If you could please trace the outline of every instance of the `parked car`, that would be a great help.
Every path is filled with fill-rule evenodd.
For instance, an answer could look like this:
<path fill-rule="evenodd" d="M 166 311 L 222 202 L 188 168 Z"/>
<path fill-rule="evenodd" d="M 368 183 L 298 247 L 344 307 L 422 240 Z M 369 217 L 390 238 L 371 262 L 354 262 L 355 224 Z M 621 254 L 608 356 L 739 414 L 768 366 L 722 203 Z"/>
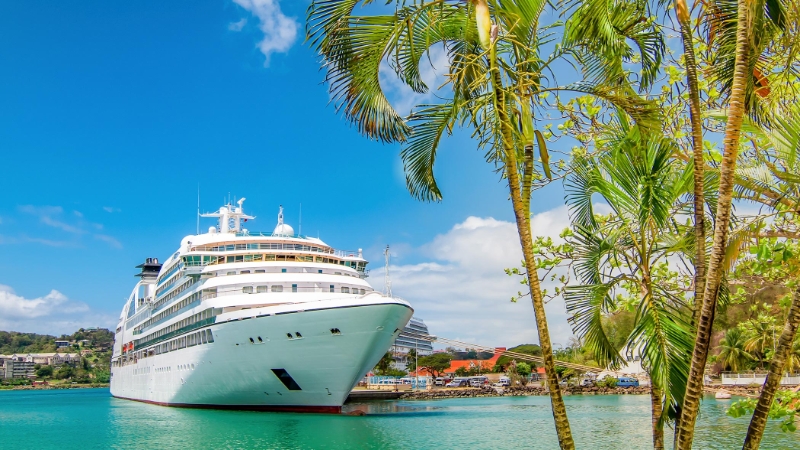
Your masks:
<path fill-rule="evenodd" d="M 488 378 L 485 376 L 476 376 L 474 377 L 470 377 L 469 382 L 471 387 L 481 387 L 485 385 L 489 384 Z"/>
<path fill-rule="evenodd" d="M 469 379 L 465 378 L 455 378 L 450 382 L 446 384 L 446 387 L 465 387 L 469 385 Z"/>
<path fill-rule="evenodd" d="M 638 387 L 639 385 L 639 380 L 635 378 L 627 377 L 619 377 L 617 382 L 617 386 L 620 387 Z"/>
<path fill-rule="evenodd" d="M 444 386 L 448 384 L 448 383 L 453 380 L 449 377 L 439 377 L 434 380 L 434 385 L 439 386 Z"/>
<path fill-rule="evenodd" d="M 497 384 L 501 386 L 509 386 L 511 385 L 511 381 L 509 377 L 500 377 L 500 378 Z"/>

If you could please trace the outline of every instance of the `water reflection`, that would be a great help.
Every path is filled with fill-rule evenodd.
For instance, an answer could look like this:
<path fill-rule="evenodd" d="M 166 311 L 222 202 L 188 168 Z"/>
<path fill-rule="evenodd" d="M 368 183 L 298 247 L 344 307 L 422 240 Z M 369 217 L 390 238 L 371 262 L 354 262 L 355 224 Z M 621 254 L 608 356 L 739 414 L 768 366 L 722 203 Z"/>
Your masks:
<path fill-rule="evenodd" d="M 431 401 L 385 401 L 363 402 L 346 405 L 345 412 L 362 411 L 365 416 L 246 412 L 169 408 L 111 398 L 106 390 L 73 390 L 69 391 L 0 392 L 0 442 L 14 442 L 14 449 L 37 448 L 83 449 L 88 448 L 135 448 L 144 447 L 164 449 L 225 448 L 363 448 L 367 449 L 422 448 L 557 448 L 557 443 L 548 397 L 515 397 L 435 400 Z M 577 447 L 593 449 L 651 448 L 649 396 L 570 396 L 565 399 Z M 748 423 L 747 419 L 733 419 L 724 414 L 731 401 L 718 401 L 710 398 L 703 402 L 697 429 L 696 448 L 740 448 Z M 784 434 L 771 422 L 761 448 L 779 449 L 800 448 L 800 434 Z M 18 439 L 19 436 L 35 436 L 35 439 Z"/>

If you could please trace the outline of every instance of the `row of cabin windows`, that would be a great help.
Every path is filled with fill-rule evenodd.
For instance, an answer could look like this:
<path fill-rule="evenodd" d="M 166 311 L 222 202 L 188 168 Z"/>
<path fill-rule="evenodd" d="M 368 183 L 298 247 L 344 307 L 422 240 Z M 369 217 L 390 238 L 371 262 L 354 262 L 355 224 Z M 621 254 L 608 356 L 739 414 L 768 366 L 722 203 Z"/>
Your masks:
<path fill-rule="evenodd" d="M 200 246 L 190 249 L 193 251 L 207 251 L 216 252 L 242 250 L 256 250 L 260 249 L 275 250 L 291 250 L 324 253 L 333 253 L 333 250 L 329 248 L 289 243 L 279 243 L 270 242 L 266 243 L 245 243 L 231 244 L 212 246 Z"/>
<path fill-rule="evenodd" d="M 177 296 L 182 292 L 190 287 L 199 280 L 196 278 L 191 278 L 185 282 L 181 285 L 162 298 L 155 302 L 153 309 L 156 309 L 162 305 L 168 302 Z M 161 293 L 157 291 L 157 296 L 164 292 L 161 289 Z"/>
<path fill-rule="evenodd" d="M 157 296 L 164 292 L 171 287 L 172 284 L 181 277 L 183 276 L 182 272 L 179 271 L 172 275 L 169 280 L 158 287 L 156 291 L 156 296 Z"/>
<path fill-rule="evenodd" d="M 201 299 L 201 293 L 197 292 L 175 304 L 149 319 L 135 328 L 133 333 L 137 333 L 146 328 L 176 313 L 187 306 Z"/>
<path fill-rule="evenodd" d="M 180 265 L 181 260 L 177 260 L 175 264 L 166 269 L 163 269 L 161 274 L 157 279 L 157 284 L 161 284 L 161 282 L 165 279 L 169 277 L 178 269 L 180 269 L 181 265 L 181 263 Z"/>
<path fill-rule="evenodd" d="M 251 273 L 260 274 L 267 273 L 266 269 L 257 269 L 251 270 L 247 269 L 245 270 L 233 271 L 229 271 L 225 272 L 225 275 L 250 274 Z M 355 277 L 356 276 L 347 273 L 343 273 L 339 271 L 332 272 L 332 275 L 342 275 Z M 282 273 L 287 273 L 287 268 L 281 268 L 280 271 Z M 317 274 L 322 274 L 325 272 L 321 269 L 317 269 Z M 304 273 L 297 271 L 291 273 Z M 222 275 L 221 271 L 219 274 Z M 330 274 L 331 272 L 328 272 Z M 306 273 L 310 272 L 305 272 Z"/>
<path fill-rule="evenodd" d="M 155 332 L 147 336 L 146 340 L 151 340 L 167 334 L 182 328 L 212 317 L 214 316 L 213 312 L 213 308 L 210 308 L 198 313 Z"/>
<path fill-rule="evenodd" d="M 214 341 L 213 335 L 210 329 L 207 329 L 192 333 L 183 337 L 157 345 L 148 351 L 150 357 L 151 356 L 166 353 L 184 348 L 193 346 L 213 343 Z"/>
<path fill-rule="evenodd" d="M 210 329 L 204 329 L 167 342 L 162 343 L 144 350 L 140 350 L 124 356 L 111 362 L 113 367 L 121 367 L 131 363 L 135 363 L 140 359 L 150 357 L 161 354 L 166 353 L 184 348 L 199 345 L 210 344 L 214 342 L 213 334 Z"/>
<path fill-rule="evenodd" d="M 255 286 L 255 293 L 263 293 L 272 292 L 277 293 L 284 292 L 284 285 L 272 285 L 270 286 L 264 285 Z M 339 291 L 342 293 L 365 294 L 366 290 L 361 288 L 341 286 Z M 301 291 L 316 292 L 320 292 L 320 287 L 310 287 L 298 288 L 298 284 L 291 284 L 291 292 L 295 293 Z M 251 294 L 254 293 L 254 286 L 245 286 L 241 289 L 243 293 Z M 335 291 L 335 285 L 329 285 L 329 292 L 334 293 Z"/>
<path fill-rule="evenodd" d="M 350 267 L 359 271 L 364 271 L 367 263 L 363 261 L 348 261 L 322 256 L 300 255 L 268 254 L 246 254 L 242 255 L 228 255 L 224 256 L 204 255 L 189 255 L 182 258 L 185 265 L 191 267 L 199 267 L 211 265 L 227 263 L 273 261 L 288 261 L 305 262 L 328 263 Z"/>

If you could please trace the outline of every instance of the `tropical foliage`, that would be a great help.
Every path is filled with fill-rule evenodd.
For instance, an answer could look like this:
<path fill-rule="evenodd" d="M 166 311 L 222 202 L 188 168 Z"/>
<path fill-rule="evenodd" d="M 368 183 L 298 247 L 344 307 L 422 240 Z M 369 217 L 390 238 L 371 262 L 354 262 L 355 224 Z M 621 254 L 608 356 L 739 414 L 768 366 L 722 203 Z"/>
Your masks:
<path fill-rule="evenodd" d="M 664 424 L 674 423 L 676 448 L 690 449 L 707 370 L 764 369 L 770 373 L 745 439 L 745 448 L 757 448 L 782 372 L 800 366 L 796 331 L 800 318 L 800 291 L 797 287 L 800 195 L 800 56 L 800 3 L 796 0 L 712 0 L 690 5 L 683 0 L 651 2 L 632 0 L 599 1 L 479 0 L 388 1 L 384 6 L 370 0 L 317 0 L 308 8 L 308 40 L 319 53 L 334 105 L 365 137 L 399 145 L 409 193 L 422 201 L 442 201 L 443 193 L 434 174 L 441 143 L 458 128 L 468 129 L 489 165 L 507 185 L 524 258 L 520 267 L 506 269 L 509 275 L 520 276 L 522 287 L 511 300 L 531 297 L 560 447 L 575 448 L 558 382 L 574 374 L 555 367 L 543 302 L 563 297 L 580 344 L 569 357 L 612 369 L 624 363 L 626 354 L 640 357 L 651 378 L 654 447 L 663 447 Z M 556 180 L 564 183 L 571 224 L 558 238 L 535 238 L 530 219 L 536 189 Z M 380 81 L 386 73 L 428 99 L 407 112 L 394 109 Z M 440 86 L 428 86 L 419 68 L 437 51 L 447 57 Z M 664 32 L 677 24 L 682 49 L 667 47 Z M 758 206 L 756 213 L 739 213 L 738 207 Z M 574 77 L 563 77 L 564 67 L 575 67 Z M 543 289 L 542 282 L 555 284 L 554 290 Z"/>

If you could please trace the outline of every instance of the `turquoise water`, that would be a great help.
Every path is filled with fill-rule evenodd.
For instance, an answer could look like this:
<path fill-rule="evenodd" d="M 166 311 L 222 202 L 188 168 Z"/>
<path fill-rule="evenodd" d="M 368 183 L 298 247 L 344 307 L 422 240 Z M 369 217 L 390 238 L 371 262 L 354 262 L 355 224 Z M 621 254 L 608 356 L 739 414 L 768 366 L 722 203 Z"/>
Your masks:
<path fill-rule="evenodd" d="M 518 448 L 548 449 L 558 447 L 547 397 L 500 397 L 422 401 L 382 401 L 346 405 L 346 410 L 361 409 L 369 415 L 359 416 L 222 411 L 170 408 L 111 398 L 107 388 L 39 391 L 0 391 L 0 447 L 19 449 L 65 449 L 148 448 L 154 449 L 241 448 L 397 449 Z M 578 448 L 605 449 L 624 449 L 651 448 L 649 396 L 569 396 L 565 399 Z M 729 418 L 724 412 L 730 401 L 717 401 L 712 398 L 704 402 L 699 422 L 695 448 L 712 449 L 739 449 L 749 420 Z M 770 423 L 761 448 L 800 449 L 800 433 L 782 434 L 775 423 Z"/>

